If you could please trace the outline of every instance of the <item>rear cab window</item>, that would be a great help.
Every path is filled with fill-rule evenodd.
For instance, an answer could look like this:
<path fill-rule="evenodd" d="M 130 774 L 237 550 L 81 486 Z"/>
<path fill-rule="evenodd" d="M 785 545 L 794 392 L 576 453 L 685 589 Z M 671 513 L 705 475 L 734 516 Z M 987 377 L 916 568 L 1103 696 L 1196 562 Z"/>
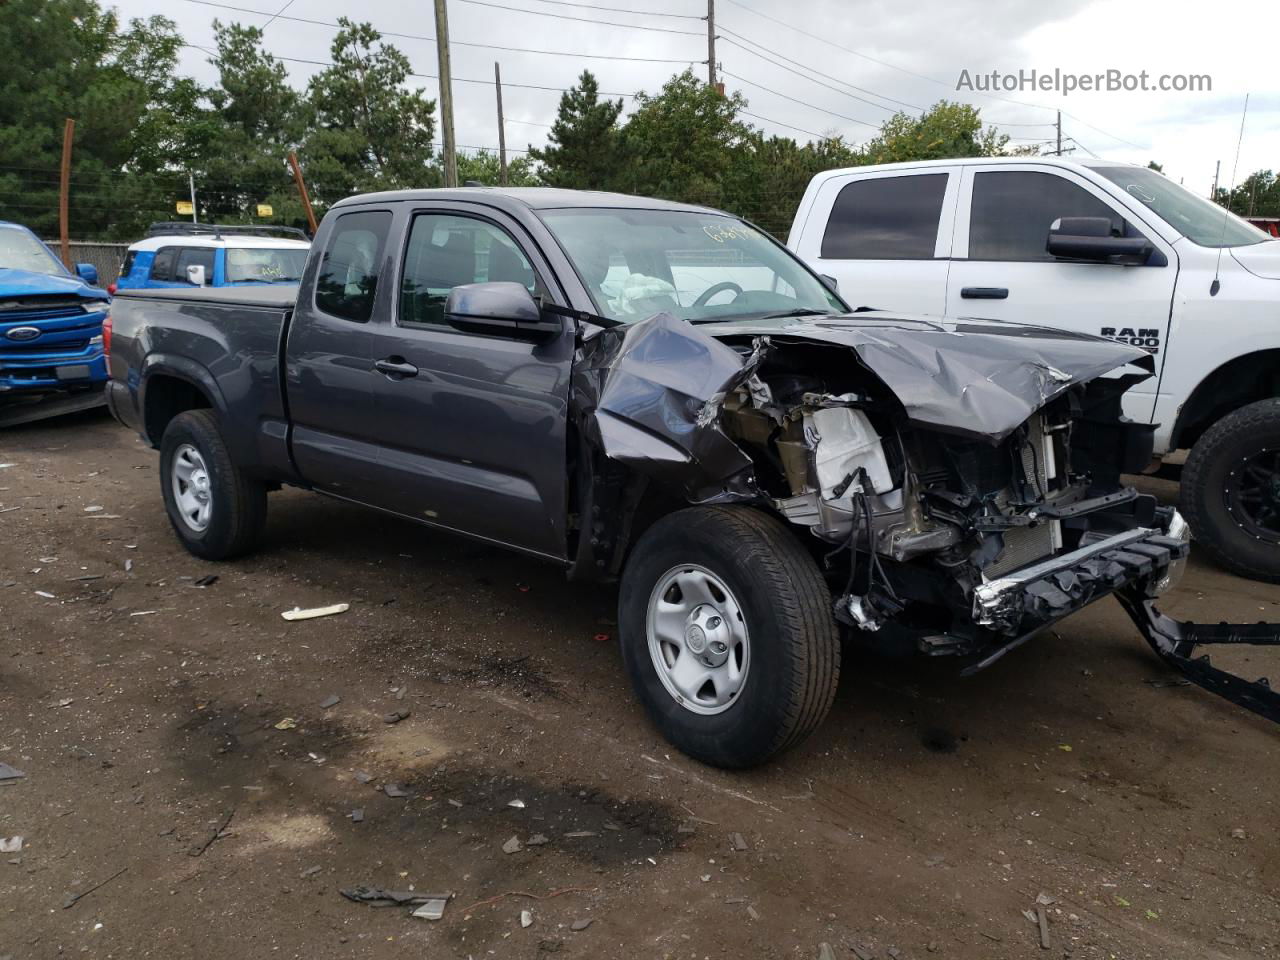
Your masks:
<path fill-rule="evenodd" d="M 317 277 L 314 301 L 317 309 L 334 316 L 359 323 L 368 322 L 372 315 L 392 214 L 384 210 L 348 212 L 338 217 L 325 247 Z"/>
<path fill-rule="evenodd" d="M 935 257 L 949 175 L 945 172 L 857 179 L 842 187 L 835 199 L 822 237 L 820 257 L 826 260 L 927 260 Z"/>

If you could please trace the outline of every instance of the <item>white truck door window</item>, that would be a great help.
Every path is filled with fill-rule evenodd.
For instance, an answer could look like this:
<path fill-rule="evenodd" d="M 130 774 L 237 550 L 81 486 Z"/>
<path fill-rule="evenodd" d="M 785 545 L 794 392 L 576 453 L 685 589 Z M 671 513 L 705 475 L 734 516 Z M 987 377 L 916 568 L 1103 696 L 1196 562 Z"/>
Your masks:
<path fill-rule="evenodd" d="M 1070 171 L 1037 169 L 1027 163 L 998 168 L 967 166 L 961 189 L 961 214 L 958 219 L 956 249 L 947 284 L 948 315 L 1018 321 L 1109 337 L 1139 346 L 1156 355 L 1159 366 L 1168 333 L 1170 311 L 1177 269 L 1176 253 L 1162 240 L 1140 230 L 1104 194 Z M 1123 266 L 1116 264 L 1059 261 L 1046 252 L 1049 226 L 1060 217 L 1108 217 L 1118 235 L 1148 236 L 1167 262 L 1162 266 Z M 1153 411 L 1156 383 L 1154 378 L 1131 389 L 1125 396 L 1126 415 L 1149 423 Z"/>

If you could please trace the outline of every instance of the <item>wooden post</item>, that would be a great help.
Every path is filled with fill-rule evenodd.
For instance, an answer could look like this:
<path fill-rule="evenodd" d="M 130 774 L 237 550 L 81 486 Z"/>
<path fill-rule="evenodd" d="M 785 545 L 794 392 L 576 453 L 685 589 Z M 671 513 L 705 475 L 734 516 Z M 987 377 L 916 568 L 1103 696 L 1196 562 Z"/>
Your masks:
<path fill-rule="evenodd" d="M 508 173 L 505 140 L 505 130 L 502 97 L 502 89 L 499 63 L 495 61 L 495 82 L 497 105 L 498 133 L 500 168 L 500 185 L 506 186 L 508 182 Z"/>
<path fill-rule="evenodd" d="M 69 187 L 71 152 L 75 121 L 71 118 L 65 118 L 64 133 L 61 161 L 61 175 L 59 205 L 59 221 L 61 256 L 65 266 L 74 272 L 74 266 L 71 260 L 69 241 Z"/>
<path fill-rule="evenodd" d="M 289 151 L 288 160 L 305 210 L 310 232 L 313 238 L 317 231 L 317 223 L 297 158 L 295 152 Z"/>
<path fill-rule="evenodd" d="M 441 115 L 443 141 L 444 187 L 457 187 L 457 168 L 451 81 L 450 57 L 446 0 L 434 0 L 436 23 Z"/>
<path fill-rule="evenodd" d="M 708 60 L 708 84 L 713 88 L 717 88 L 716 56 L 715 49 L 715 15 L 714 0 L 707 0 Z"/>

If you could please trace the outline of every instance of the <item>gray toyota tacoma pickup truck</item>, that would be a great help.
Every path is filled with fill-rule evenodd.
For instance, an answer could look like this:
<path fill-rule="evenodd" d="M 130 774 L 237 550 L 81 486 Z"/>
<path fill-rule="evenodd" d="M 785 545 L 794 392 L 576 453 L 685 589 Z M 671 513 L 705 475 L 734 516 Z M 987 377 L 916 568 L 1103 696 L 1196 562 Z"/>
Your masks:
<path fill-rule="evenodd" d="M 1200 625 L 1170 620 L 1155 605 L 1183 571 L 1190 538 L 1179 514 L 1121 481 L 1150 462 L 1153 428 L 1121 417 L 1120 395 L 1153 372 L 1145 351 L 1089 336 L 1003 322 L 920 319 L 849 306 L 830 284 L 749 223 L 715 210 L 627 196 L 554 190 L 474 188 L 368 194 L 340 202 L 324 217 L 300 284 L 119 293 L 108 326 L 110 410 L 161 452 L 161 495 L 176 535 L 193 554 L 220 561 L 251 550 L 264 530 L 268 492 L 289 483 L 558 563 L 573 577 L 619 582 L 620 652 L 635 689 L 660 731 L 687 754 L 726 768 L 753 765 L 796 743 L 820 723 L 834 698 L 843 642 L 954 660 L 961 673 L 979 670 L 1070 613 L 1113 593 L 1158 654 L 1193 680 L 1263 715 L 1280 719 L 1276 693 L 1191 657 L 1199 643 L 1277 643 L 1275 625 Z"/>

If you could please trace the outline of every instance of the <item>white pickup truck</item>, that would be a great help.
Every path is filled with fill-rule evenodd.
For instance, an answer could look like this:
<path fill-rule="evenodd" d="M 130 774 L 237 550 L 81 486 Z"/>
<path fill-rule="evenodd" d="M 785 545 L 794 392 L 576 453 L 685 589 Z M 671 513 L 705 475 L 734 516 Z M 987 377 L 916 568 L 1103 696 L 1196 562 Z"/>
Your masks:
<path fill-rule="evenodd" d="M 849 303 L 922 314 L 1013 320 L 1090 333 L 1142 347 L 1156 357 L 1156 375 L 1125 394 L 1125 415 L 1155 425 L 1156 456 L 1189 449 L 1181 479 L 1181 508 L 1203 550 L 1236 574 L 1280 583 L 1280 242 L 1151 169 L 1108 161 L 997 157 L 881 165 L 826 171 L 813 178 L 800 204 L 788 240 L 789 248 L 835 284 Z"/>

